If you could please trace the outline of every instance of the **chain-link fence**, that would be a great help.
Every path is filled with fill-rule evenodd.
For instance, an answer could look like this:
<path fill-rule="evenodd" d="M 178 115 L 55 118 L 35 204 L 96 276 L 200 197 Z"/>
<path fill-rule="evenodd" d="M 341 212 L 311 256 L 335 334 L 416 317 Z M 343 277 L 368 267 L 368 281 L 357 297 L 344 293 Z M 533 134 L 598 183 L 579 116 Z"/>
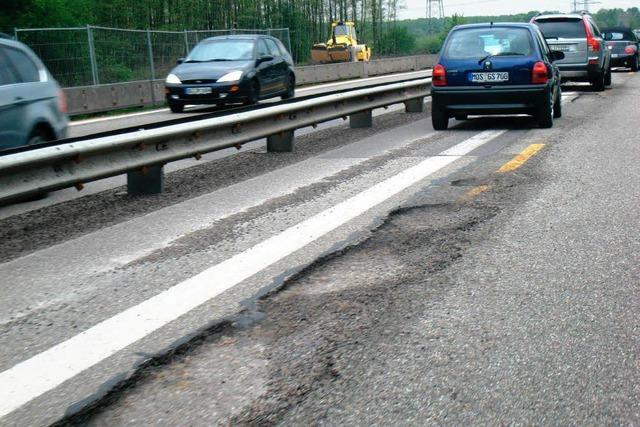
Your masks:
<path fill-rule="evenodd" d="M 47 29 L 15 29 L 15 38 L 28 45 L 41 59 L 53 75 L 63 87 L 84 86 L 163 78 L 175 65 L 177 58 L 183 57 L 200 41 L 208 37 L 233 34 L 265 34 L 273 36 L 281 40 L 287 49 L 291 51 L 289 29 L 274 29 L 252 30 L 246 29 L 181 31 L 129 30 L 90 26 L 77 28 Z"/>

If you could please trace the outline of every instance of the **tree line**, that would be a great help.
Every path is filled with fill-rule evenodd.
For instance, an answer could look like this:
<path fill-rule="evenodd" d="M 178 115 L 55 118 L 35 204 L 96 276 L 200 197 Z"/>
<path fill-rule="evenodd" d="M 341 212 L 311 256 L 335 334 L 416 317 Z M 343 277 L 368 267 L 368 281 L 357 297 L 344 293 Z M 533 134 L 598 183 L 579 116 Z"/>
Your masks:
<path fill-rule="evenodd" d="M 277 28 L 290 28 L 292 54 L 300 62 L 305 62 L 310 56 L 310 48 L 314 42 L 325 42 L 329 37 L 330 23 L 334 20 L 354 20 L 361 39 L 373 47 L 375 56 L 410 53 L 413 47 L 412 40 L 406 29 L 398 25 L 398 14 L 402 5 L 401 0 L 135 0 L 0 0 L 0 31 L 12 32 L 14 27 L 23 28 L 62 27 L 92 25 L 132 29 L 173 30 L 203 30 L 239 28 L 254 29 Z"/>

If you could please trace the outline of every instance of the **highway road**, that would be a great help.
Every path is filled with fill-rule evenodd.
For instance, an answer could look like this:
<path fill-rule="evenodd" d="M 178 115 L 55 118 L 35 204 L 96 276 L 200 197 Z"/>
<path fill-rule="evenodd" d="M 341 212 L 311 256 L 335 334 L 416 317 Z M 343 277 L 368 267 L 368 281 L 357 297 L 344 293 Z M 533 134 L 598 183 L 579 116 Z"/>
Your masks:
<path fill-rule="evenodd" d="M 375 117 L 373 129 L 352 129 L 340 123 L 298 137 L 294 153 L 267 153 L 261 145 L 169 173 L 163 195 L 131 198 L 119 187 L 22 211 L 0 208 L 0 275 L 3 279 L 0 302 L 0 425 L 229 425 L 299 425 L 640 424 L 640 242 L 640 167 L 640 75 L 616 71 L 612 88 L 599 94 L 582 85 L 564 87 L 564 115 L 552 129 L 539 129 L 529 117 L 470 118 L 441 133 L 433 130 L 428 112 L 409 114 L 397 109 Z"/>

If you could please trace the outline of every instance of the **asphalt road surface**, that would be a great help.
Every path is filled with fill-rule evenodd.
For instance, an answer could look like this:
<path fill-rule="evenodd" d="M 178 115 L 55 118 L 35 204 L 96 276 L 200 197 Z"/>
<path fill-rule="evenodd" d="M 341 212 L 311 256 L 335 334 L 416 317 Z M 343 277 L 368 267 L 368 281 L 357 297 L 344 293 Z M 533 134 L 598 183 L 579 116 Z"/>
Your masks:
<path fill-rule="evenodd" d="M 444 132 L 433 132 L 428 115 L 397 111 L 375 117 L 373 129 L 329 128 L 299 137 L 295 153 L 272 154 L 260 147 L 168 174 L 165 194 L 132 199 L 120 187 L 0 219 L 0 275 L 3 279 L 0 302 L 0 422 L 4 425 L 213 425 L 469 425 L 474 424 L 633 425 L 640 424 L 640 221 L 640 133 L 640 75 L 617 71 L 612 88 L 600 94 L 580 85 L 564 87 L 564 115 L 552 129 L 538 129 L 528 117 L 471 118 Z"/>

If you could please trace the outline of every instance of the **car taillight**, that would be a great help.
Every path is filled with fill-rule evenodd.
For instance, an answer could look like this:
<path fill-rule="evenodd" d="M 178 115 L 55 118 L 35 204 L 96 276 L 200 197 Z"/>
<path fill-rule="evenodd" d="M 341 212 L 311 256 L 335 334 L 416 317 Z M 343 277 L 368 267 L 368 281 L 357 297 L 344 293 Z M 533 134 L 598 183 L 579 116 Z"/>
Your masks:
<path fill-rule="evenodd" d="M 447 84 L 446 73 L 446 69 L 441 64 L 437 64 L 434 68 L 432 74 L 432 85 L 435 86 L 446 86 Z"/>
<path fill-rule="evenodd" d="M 541 61 L 539 61 L 534 64 L 532 71 L 532 84 L 546 84 L 548 81 L 548 72 L 546 64 Z"/>
<path fill-rule="evenodd" d="M 58 93 L 58 106 L 60 111 L 64 113 L 68 113 L 68 108 L 66 96 L 63 90 L 59 88 Z"/>
<path fill-rule="evenodd" d="M 633 45 L 629 45 L 625 47 L 625 53 L 631 55 L 635 53 L 636 51 L 636 47 Z"/>
<path fill-rule="evenodd" d="M 594 38 L 589 24 L 586 19 L 587 18 L 583 18 L 583 24 L 586 32 L 587 38 L 587 46 L 589 51 L 592 52 L 599 52 L 600 50 L 600 43 Z"/>

